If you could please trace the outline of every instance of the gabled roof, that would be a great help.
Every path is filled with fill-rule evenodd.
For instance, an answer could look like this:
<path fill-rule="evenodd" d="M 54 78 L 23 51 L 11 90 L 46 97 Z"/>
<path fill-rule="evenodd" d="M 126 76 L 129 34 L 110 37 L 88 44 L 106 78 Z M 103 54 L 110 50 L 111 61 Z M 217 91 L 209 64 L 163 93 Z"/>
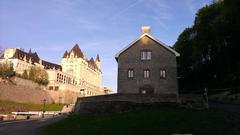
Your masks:
<path fill-rule="evenodd" d="M 132 46 L 142 38 L 145 36 L 146 36 L 158 43 L 158 44 L 162 46 L 174 54 L 175 54 L 176 58 L 177 57 L 181 55 L 173 49 L 169 47 L 169 46 L 153 37 L 147 33 L 143 33 L 141 36 L 129 44 L 129 45 L 124 48 L 119 52 L 115 55 L 115 59 L 118 60 L 118 58 L 120 55 L 122 53 L 128 49 Z"/>

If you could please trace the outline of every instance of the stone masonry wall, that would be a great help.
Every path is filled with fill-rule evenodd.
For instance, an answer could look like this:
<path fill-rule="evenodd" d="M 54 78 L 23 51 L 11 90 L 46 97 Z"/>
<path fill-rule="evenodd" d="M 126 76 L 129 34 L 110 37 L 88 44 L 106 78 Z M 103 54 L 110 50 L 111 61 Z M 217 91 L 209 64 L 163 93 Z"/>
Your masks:
<path fill-rule="evenodd" d="M 118 93 L 139 93 L 140 86 L 141 87 L 145 85 L 149 85 L 154 88 L 154 93 L 157 94 L 178 94 L 177 74 L 177 70 L 176 57 L 173 53 L 168 50 L 149 38 L 145 36 L 124 52 L 119 56 L 118 61 Z M 141 60 L 141 55 L 140 53 L 144 50 L 150 50 L 152 53 L 151 60 Z M 144 78 L 143 72 L 145 69 L 149 69 L 150 73 L 150 77 L 148 78 Z M 167 71 L 166 72 L 166 78 L 164 79 L 160 78 L 160 69 Z M 133 69 L 133 78 L 128 78 L 127 73 L 128 73 L 128 69 Z"/>
<path fill-rule="evenodd" d="M 145 107 L 153 106 L 172 105 L 170 106 L 182 105 L 187 107 L 191 107 L 204 108 L 204 102 L 202 97 L 198 95 L 179 95 L 181 96 L 177 97 L 174 95 L 161 95 L 151 94 L 147 95 L 137 94 L 109 94 L 111 95 L 106 95 L 90 97 L 82 97 L 77 100 L 74 111 L 75 114 L 88 113 L 97 113 L 120 112 L 129 110 L 140 107 L 140 108 Z"/>
<path fill-rule="evenodd" d="M 14 77 L 12 79 L 15 84 L 10 84 L 0 83 L 0 100 L 9 100 L 17 102 L 28 102 L 37 104 L 41 104 L 44 98 L 45 99 L 47 100 L 47 103 L 67 103 L 65 104 L 75 103 L 77 98 L 80 95 L 78 94 L 80 93 L 69 90 L 53 91 L 48 90 L 44 90 L 44 86 L 39 86 L 38 84 L 31 81 L 20 78 Z"/>

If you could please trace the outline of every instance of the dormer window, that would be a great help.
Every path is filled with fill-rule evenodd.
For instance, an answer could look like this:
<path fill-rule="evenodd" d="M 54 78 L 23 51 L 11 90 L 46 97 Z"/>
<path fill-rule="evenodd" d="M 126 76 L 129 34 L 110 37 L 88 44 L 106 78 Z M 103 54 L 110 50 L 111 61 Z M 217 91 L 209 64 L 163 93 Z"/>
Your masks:
<path fill-rule="evenodd" d="M 146 50 L 142 51 L 141 52 L 141 60 L 151 60 L 152 56 L 150 55 L 152 55 L 152 51 Z"/>

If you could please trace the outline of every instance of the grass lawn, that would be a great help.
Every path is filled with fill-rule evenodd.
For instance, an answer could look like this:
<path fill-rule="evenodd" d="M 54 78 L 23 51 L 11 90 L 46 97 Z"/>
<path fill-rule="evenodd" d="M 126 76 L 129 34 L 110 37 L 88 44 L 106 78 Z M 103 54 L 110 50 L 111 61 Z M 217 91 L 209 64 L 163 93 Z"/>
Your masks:
<path fill-rule="evenodd" d="M 20 103 L 12 101 L 6 100 L 0 100 L 0 113 L 4 113 L 4 114 L 13 112 L 14 111 L 42 111 L 42 109 L 43 105 L 41 104 L 25 103 Z M 64 105 L 62 104 L 58 105 L 60 104 L 46 104 L 46 111 L 60 111 Z"/>
<path fill-rule="evenodd" d="M 159 107 L 161 108 L 156 108 L 136 110 L 131 111 L 122 113 L 101 114 L 89 115 L 85 115 L 71 116 L 59 122 L 44 128 L 44 133 L 47 135 L 65 135 L 69 134 L 74 135 L 138 135 L 168 135 L 176 133 L 190 133 L 194 135 L 230 135 L 232 127 L 236 125 L 236 121 L 231 119 L 230 114 L 218 111 L 210 110 L 197 110 L 180 108 L 168 107 Z"/>

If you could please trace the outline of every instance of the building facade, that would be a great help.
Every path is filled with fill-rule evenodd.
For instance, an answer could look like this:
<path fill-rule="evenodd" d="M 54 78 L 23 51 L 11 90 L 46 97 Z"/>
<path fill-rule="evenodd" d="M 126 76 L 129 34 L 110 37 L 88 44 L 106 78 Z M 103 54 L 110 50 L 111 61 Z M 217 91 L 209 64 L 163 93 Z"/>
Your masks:
<path fill-rule="evenodd" d="M 118 87 L 117 89 L 118 93 L 130 93 L 135 94 L 139 93 L 144 94 L 171 94 L 178 95 L 177 69 L 176 57 L 181 56 L 176 51 L 167 46 L 167 45 L 156 39 L 149 34 L 150 30 L 150 27 L 146 26 L 142 28 L 142 32 L 141 36 L 126 47 L 118 53 L 117 53 L 115 57 L 118 63 Z"/>
<path fill-rule="evenodd" d="M 29 71 L 32 66 L 36 66 L 46 70 L 48 77 L 49 83 L 46 89 L 51 90 L 59 91 L 70 90 L 76 92 L 78 92 L 80 96 L 90 96 L 106 94 L 104 87 L 102 85 L 102 79 L 101 64 L 100 59 L 98 54 L 95 60 L 92 58 L 89 60 L 85 57 L 78 45 L 77 44 L 68 52 L 66 51 L 63 56 L 61 61 L 61 65 L 56 64 L 40 59 L 36 52 L 33 53 L 30 48 L 29 52 L 26 52 L 21 49 L 15 48 L 6 48 L 0 58 L 0 63 L 7 63 L 12 66 L 14 71 L 18 74 L 23 74 L 24 70 Z"/>
<path fill-rule="evenodd" d="M 79 45 L 77 44 L 69 51 L 65 51 L 61 61 L 62 71 L 74 77 L 77 85 L 81 87 L 81 91 L 86 95 L 98 95 L 104 93 L 104 90 L 102 84 L 102 79 L 101 64 L 100 59 L 98 54 L 94 60 L 94 58 L 90 58 L 89 61 L 79 47 Z"/>

